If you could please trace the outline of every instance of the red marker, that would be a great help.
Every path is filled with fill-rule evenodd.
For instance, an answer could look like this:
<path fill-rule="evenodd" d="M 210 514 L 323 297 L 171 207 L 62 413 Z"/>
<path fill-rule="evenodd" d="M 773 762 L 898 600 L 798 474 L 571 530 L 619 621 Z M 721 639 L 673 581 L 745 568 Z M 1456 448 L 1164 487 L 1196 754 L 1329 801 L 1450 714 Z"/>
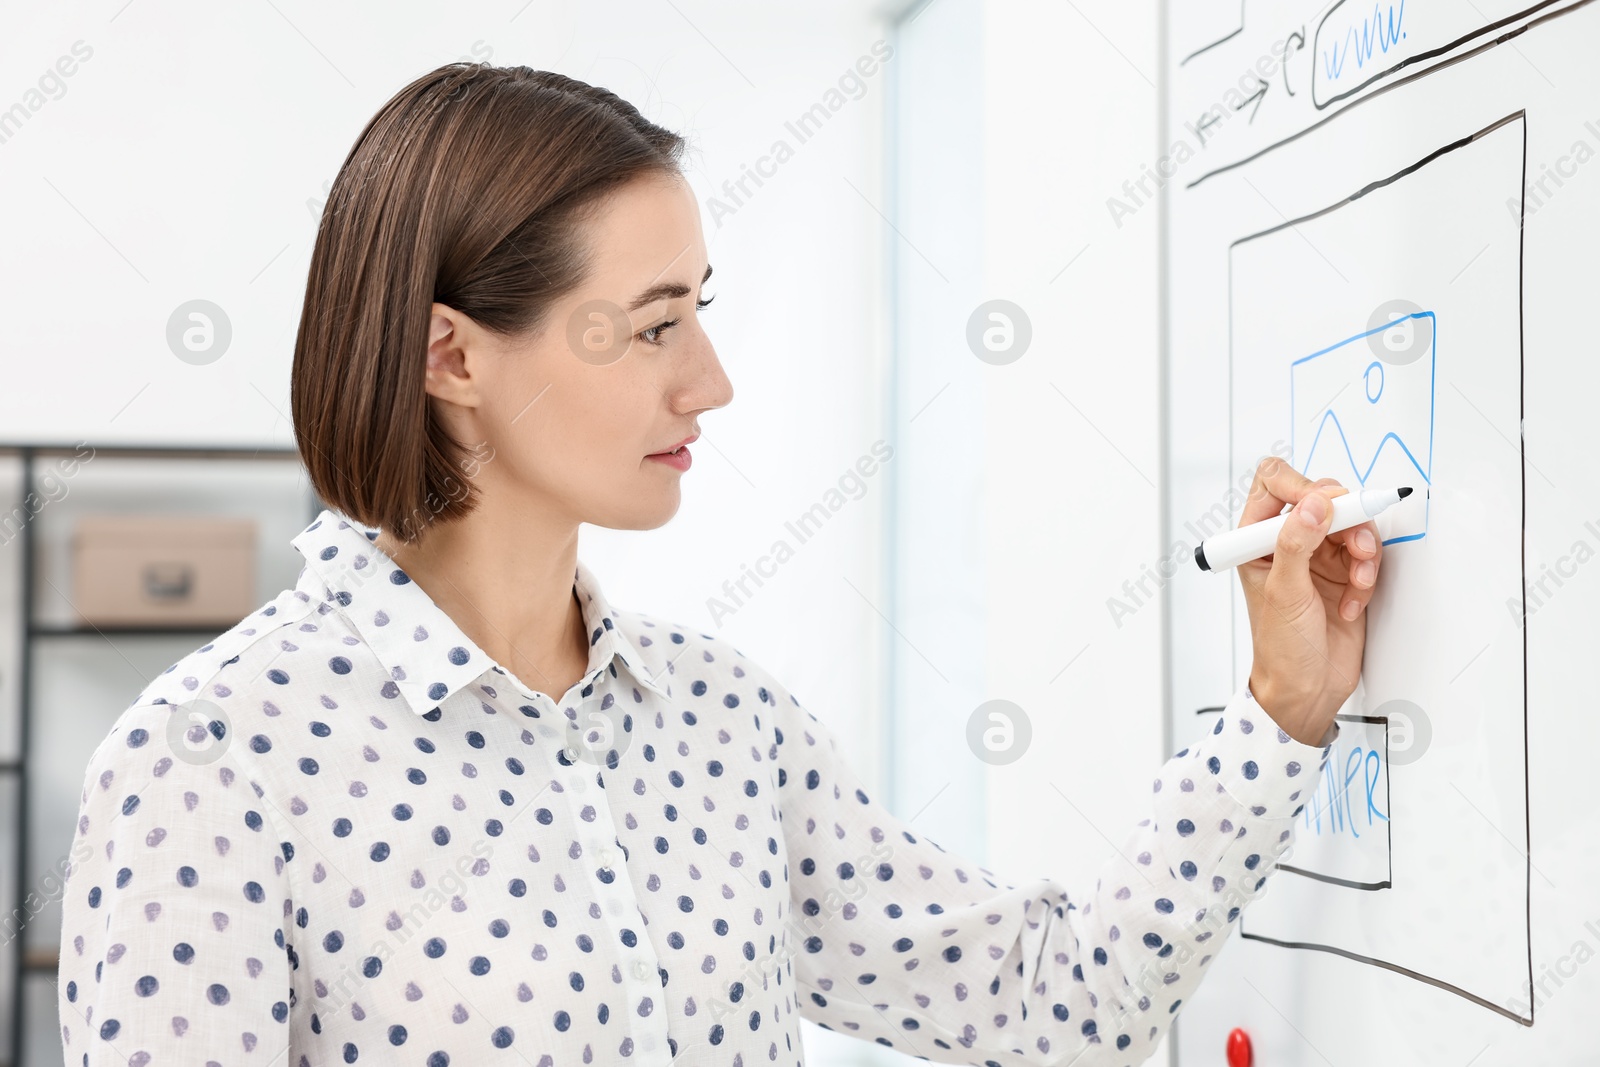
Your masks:
<path fill-rule="evenodd" d="M 1228 1036 L 1226 1047 L 1226 1058 L 1228 1067 L 1252 1067 L 1253 1059 L 1253 1051 L 1248 1034 L 1242 1028 L 1234 1028 Z"/>

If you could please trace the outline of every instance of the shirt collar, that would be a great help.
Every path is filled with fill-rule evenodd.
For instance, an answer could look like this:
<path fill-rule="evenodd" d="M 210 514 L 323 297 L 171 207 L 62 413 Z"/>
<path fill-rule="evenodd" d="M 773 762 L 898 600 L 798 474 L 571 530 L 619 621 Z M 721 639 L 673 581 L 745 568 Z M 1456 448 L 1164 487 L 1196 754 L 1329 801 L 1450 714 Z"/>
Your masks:
<path fill-rule="evenodd" d="M 374 542 L 378 530 L 355 526 L 328 508 L 291 541 L 306 561 L 296 588 L 313 599 L 322 599 L 341 612 L 391 673 L 385 695 L 402 695 L 418 715 L 430 713 L 448 696 L 493 671 L 515 687 L 513 677 L 469 639 L 453 620 Z M 615 622 L 617 617 L 588 567 L 580 559 L 575 566 L 574 584 L 589 639 L 590 653 L 585 685 L 594 685 L 617 657 L 640 685 L 670 700 L 671 683 L 656 679 L 636 644 Z M 546 694 L 557 702 L 564 694 Z"/>

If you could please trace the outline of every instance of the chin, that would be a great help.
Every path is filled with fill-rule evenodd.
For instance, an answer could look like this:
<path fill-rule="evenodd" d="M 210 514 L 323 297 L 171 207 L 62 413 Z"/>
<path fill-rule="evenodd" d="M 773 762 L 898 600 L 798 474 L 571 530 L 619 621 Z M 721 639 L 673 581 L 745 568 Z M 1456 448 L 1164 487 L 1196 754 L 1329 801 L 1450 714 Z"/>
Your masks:
<path fill-rule="evenodd" d="M 669 492 L 655 491 L 638 495 L 620 506 L 601 510 L 601 515 L 587 520 L 591 524 L 619 530 L 648 530 L 662 527 L 676 515 L 681 503 L 681 494 L 676 487 Z"/>

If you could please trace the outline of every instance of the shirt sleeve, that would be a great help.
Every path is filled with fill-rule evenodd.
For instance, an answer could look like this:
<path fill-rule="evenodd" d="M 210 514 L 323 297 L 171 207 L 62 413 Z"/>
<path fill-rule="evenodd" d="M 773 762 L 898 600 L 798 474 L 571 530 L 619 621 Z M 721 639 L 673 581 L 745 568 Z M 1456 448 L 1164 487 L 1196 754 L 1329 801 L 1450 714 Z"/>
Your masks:
<path fill-rule="evenodd" d="M 96 750 L 87 768 L 64 892 L 57 1005 L 65 1063 L 90 1067 L 136 1067 L 212 1063 L 293 1063 L 287 1053 L 294 949 L 286 940 L 292 904 L 285 864 L 291 848 L 273 829 L 276 813 L 260 798 L 227 749 L 242 742 L 226 734 L 222 723 L 173 725 L 175 705 L 130 708 Z M 208 730 L 216 737 L 202 745 L 185 738 L 184 731 Z"/>
<path fill-rule="evenodd" d="M 992 1065 L 1140 1064 L 1151 1054 L 1292 837 L 1296 814 L 1314 791 L 1332 744 L 1319 748 L 1294 741 L 1241 687 L 1210 730 L 1159 768 L 1147 811 L 1085 895 L 1071 895 L 1048 878 L 1010 884 L 932 843 L 864 794 L 825 727 L 779 685 L 774 691 L 782 822 L 787 846 L 792 903 L 790 951 L 802 1014 L 822 1025 L 935 1061 Z"/>

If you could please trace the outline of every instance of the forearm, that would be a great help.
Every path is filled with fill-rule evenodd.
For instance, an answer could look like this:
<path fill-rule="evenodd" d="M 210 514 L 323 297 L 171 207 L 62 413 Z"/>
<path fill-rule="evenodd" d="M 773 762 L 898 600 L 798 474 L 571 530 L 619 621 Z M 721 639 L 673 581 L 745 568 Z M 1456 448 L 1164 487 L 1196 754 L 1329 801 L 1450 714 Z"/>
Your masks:
<path fill-rule="evenodd" d="M 1149 816 L 1135 827 L 1124 852 L 1105 868 L 1092 893 L 1069 897 L 1057 883 L 1042 878 L 1012 887 L 916 833 L 863 793 L 826 732 L 780 689 L 775 716 L 785 737 L 776 754 L 785 772 L 782 805 L 797 929 L 788 929 L 803 1013 L 815 1021 L 934 1061 L 1019 1064 L 1130 1064 L 1146 1059 L 1291 838 L 1295 813 L 1316 785 L 1327 750 L 1302 745 L 1285 735 L 1242 689 L 1202 740 L 1171 758 L 1155 779 Z"/>

